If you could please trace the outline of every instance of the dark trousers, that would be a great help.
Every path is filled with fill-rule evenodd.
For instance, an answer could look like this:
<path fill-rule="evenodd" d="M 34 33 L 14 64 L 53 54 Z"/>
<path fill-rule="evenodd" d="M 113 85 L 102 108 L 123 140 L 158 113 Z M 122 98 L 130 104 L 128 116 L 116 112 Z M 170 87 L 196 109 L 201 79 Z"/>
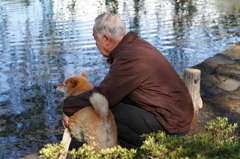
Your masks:
<path fill-rule="evenodd" d="M 115 118 L 116 123 L 118 132 L 118 141 L 122 147 L 128 148 L 128 149 L 132 148 L 136 148 L 140 147 L 143 143 L 143 141 L 141 137 L 139 137 L 143 134 L 148 134 L 153 132 L 157 132 L 159 130 L 164 130 L 163 126 L 157 120 L 153 114 L 147 111 L 137 107 L 130 105 L 122 103 L 120 103 L 111 108 L 111 110 Z M 175 134 L 180 136 L 188 134 L 186 133 L 188 132 L 183 132 L 185 133 Z"/>

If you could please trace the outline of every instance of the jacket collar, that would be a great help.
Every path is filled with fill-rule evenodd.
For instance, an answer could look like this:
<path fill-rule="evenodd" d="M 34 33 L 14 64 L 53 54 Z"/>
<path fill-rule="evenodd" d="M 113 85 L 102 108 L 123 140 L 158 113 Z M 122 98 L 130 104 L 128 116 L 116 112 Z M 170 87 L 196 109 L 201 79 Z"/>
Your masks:
<path fill-rule="evenodd" d="M 133 40 L 137 38 L 137 34 L 133 32 L 128 32 L 119 43 L 115 48 L 111 51 L 107 60 L 110 64 L 112 64 L 115 57 L 119 51 L 129 43 L 133 41 Z"/>

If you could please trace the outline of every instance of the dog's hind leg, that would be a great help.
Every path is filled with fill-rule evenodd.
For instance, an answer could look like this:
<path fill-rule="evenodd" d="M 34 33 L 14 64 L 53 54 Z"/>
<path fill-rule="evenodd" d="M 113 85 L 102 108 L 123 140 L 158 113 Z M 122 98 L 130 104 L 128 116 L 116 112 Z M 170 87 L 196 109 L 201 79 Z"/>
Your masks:
<path fill-rule="evenodd" d="M 65 128 L 62 140 L 62 142 L 64 145 L 64 149 L 66 152 L 69 148 L 71 141 L 72 138 L 70 132 L 68 128 Z M 67 155 L 68 154 L 64 154 L 60 155 L 59 159 L 66 159 Z"/>

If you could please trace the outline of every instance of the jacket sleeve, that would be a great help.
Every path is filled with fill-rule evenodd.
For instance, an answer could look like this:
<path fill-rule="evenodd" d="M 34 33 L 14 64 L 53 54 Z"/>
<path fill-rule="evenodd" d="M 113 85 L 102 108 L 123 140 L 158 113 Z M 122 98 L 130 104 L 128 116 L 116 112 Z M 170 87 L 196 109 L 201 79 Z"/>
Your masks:
<path fill-rule="evenodd" d="M 140 77 L 139 72 L 134 66 L 134 62 L 127 59 L 118 59 L 117 61 L 112 64 L 110 70 L 108 74 L 100 84 L 100 86 L 95 88 L 98 92 L 102 93 L 107 99 L 110 107 L 115 105 L 126 96 L 134 90 L 140 85 L 142 80 Z"/>
<path fill-rule="evenodd" d="M 116 104 L 123 98 L 133 91 L 136 88 L 140 85 L 141 81 L 138 70 L 134 67 L 134 63 L 128 60 L 129 59 L 116 59 L 112 65 L 111 66 L 109 72 L 102 82 L 101 82 L 99 86 L 95 87 L 92 89 L 76 96 L 72 96 L 67 98 L 64 100 L 63 109 L 64 113 L 68 116 L 72 115 L 77 111 L 84 107 L 91 105 L 89 101 L 89 98 L 93 92 L 98 92 L 104 95 L 107 99 L 110 107 L 115 105 Z"/>
<path fill-rule="evenodd" d="M 68 97 L 64 100 L 63 107 L 63 111 L 65 115 L 70 116 L 74 114 L 76 112 L 82 108 L 83 108 L 90 105 L 89 100 L 90 95 L 91 91 L 85 91 L 87 92 L 83 92 L 83 93 L 76 96 L 72 96 Z"/>

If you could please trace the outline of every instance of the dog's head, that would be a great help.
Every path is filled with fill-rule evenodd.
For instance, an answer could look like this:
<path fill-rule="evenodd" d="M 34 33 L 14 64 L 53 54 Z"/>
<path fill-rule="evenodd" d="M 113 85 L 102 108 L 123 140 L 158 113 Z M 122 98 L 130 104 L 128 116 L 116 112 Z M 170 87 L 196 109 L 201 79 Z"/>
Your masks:
<path fill-rule="evenodd" d="M 82 93 L 85 91 L 87 91 L 93 88 L 93 87 L 89 81 L 87 80 L 86 76 L 86 72 L 83 72 L 81 75 L 77 76 L 71 77 L 65 80 L 64 83 L 57 85 L 56 88 L 57 90 L 64 93 L 66 97 L 70 96 L 74 96 Z"/>

